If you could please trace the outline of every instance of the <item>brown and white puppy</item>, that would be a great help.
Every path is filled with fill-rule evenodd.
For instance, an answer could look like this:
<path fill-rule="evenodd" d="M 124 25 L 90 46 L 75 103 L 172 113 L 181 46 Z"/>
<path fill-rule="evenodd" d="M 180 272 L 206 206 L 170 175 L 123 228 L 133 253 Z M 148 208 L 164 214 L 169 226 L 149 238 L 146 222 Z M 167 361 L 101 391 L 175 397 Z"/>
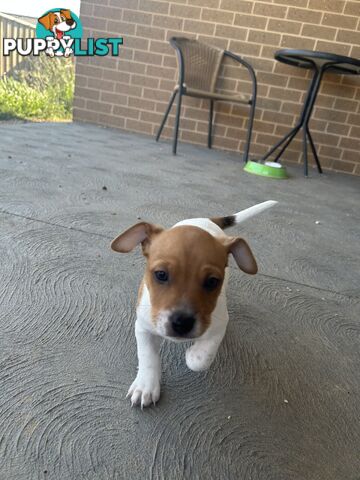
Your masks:
<path fill-rule="evenodd" d="M 75 28 L 76 26 L 76 21 L 72 18 L 70 10 L 66 9 L 62 9 L 54 12 L 50 12 L 43 16 L 38 19 L 39 23 L 41 23 L 47 30 L 51 31 L 55 39 L 60 40 L 65 39 L 71 37 L 65 36 L 65 33 Z M 71 48 L 67 47 L 64 52 L 60 51 L 55 52 L 52 48 L 47 49 L 46 52 L 48 55 L 52 56 L 56 55 L 68 57 L 73 52 Z"/>
<path fill-rule="evenodd" d="M 213 361 L 226 330 L 228 315 L 225 292 L 228 274 L 228 255 L 232 255 L 240 269 L 249 274 L 256 274 L 257 264 L 248 244 L 242 238 L 226 236 L 223 231 L 224 228 L 240 223 L 277 203 L 273 201 L 267 201 L 231 216 L 211 219 L 203 218 L 185 220 L 178 223 L 168 230 L 146 222 L 139 223 L 130 228 L 113 240 L 111 247 L 116 252 L 127 253 L 140 244 L 147 261 L 145 273 L 139 291 L 135 331 L 139 364 L 138 373 L 128 392 L 132 405 L 140 404 L 142 408 L 158 401 L 160 394 L 160 376 L 161 372 L 159 350 L 162 337 L 174 341 L 191 341 L 195 342 L 186 350 L 186 364 L 192 371 L 199 371 L 208 369 Z"/>

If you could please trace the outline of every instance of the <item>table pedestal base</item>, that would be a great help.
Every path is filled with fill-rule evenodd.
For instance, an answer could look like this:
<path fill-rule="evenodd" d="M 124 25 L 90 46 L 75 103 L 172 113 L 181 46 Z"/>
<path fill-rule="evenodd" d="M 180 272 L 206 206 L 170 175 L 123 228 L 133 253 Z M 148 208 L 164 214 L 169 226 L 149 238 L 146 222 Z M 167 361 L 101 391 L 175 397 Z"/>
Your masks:
<path fill-rule="evenodd" d="M 314 105 L 319 89 L 323 73 L 323 68 L 314 69 L 314 74 L 309 87 L 302 112 L 299 121 L 296 126 L 292 129 L 277 143 L 273 146 L 261 160 L 264 161 L 268 158 L 281 147 L 273 161 L 277 162 L 283 153 L 300 130 L 302 130 L 304 165 L 304 175 L 308 177 L 308 140 L 319 172 L 322 173 L 322 170 L 313 139 L 309 129 L 309 122 Z"/>

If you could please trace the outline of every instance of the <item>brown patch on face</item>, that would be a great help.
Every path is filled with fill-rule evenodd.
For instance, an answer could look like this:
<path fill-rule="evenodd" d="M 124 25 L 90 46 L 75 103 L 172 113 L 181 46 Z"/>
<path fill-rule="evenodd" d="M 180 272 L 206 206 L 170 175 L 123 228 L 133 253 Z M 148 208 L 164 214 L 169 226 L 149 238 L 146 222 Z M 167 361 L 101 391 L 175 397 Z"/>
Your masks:
<path fill-rule="evenodd" d="M 55 13 L 53 12 L 49 12 L 49 13 L 43 16 L 38 19 L 39 23 L 41 23 L 47 30 L 51 30 L 52 28 L 55 24 L 55 19 L 57 19 L 57 17 Z"/>
<path fill-rule="evenodd" d="M 228 254 L 225 246 L 210 234 L 200 228 L 192 226 L 180 226 L 168 230 L 164 230 L 155 237 L 149 246 L 147 254 L 148 259 L 145 277 L 145 282 L 149 290 L 151 300 L 153 321 L 156 322 L 157 315 L 163 310 L 186 309 L 192 311 L 199 321 L 202 335 L 209 326 L 211 314 L 216 306 L 217 299 L 220 293 L 224 277 Z M 154 272 L 167 272 L 168 282 L 159 282 Z M 219 280 L 215 288 L 209 288 L 208 281 L 211 277 Z"/>
<path fill-rule="evenodd" d="M 72 19 L 70 10 L 66 9 L 61 9 L 60 11 L 61 15 L 64 15 L 66 19 Z"/>

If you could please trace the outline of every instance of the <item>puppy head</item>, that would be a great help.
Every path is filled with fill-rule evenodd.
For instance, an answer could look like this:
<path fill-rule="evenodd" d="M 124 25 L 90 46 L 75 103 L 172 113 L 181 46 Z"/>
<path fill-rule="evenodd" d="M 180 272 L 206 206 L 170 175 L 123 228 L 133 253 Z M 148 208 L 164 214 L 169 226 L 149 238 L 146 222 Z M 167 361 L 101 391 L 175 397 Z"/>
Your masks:
<path fill-rule="evenodd" d="M 68 31 L 76 27 L 76 23 L 71 16 L 71 10 L 63 9 L 57 12 L 50 12 L 37 20 L 48 30 L 54 33 L 55 38 L 62 38 L 64 32 Z"/>
<path fill-rule="evenodd" d="M 257 265 L 249 246 L 242 238 L 225 236 L 216 238 L 200 228 L 193 226 L 181 226 L 166 230 L 161 227 L 147 223 L 142 222 L 130 228 L 113 240 L 111 247 L 114 251 L 124 253 L 130 252 L 136 245 L 141 244 L 147 263 L 144 279 L 150 295 L 152 320 L 158 334 L 175 339 L 188 339 L 195 338 L 203 334 L 209 326 L 211 321 L 211 315 L 215 308 L 223 283 L 229 254 L 232 254 L 239 268 L 248 273 L 253 274 L 257 272 Z"/>

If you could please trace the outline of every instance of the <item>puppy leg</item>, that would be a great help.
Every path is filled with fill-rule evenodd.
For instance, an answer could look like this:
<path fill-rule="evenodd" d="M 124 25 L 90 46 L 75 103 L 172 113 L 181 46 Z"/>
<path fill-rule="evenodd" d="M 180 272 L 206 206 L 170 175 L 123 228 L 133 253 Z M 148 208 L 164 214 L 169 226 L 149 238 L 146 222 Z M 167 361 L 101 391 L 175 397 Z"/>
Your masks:
<path fill-rule="evenodd" d="M 142 408 L 157 402 L 160 396 L 160 381 L 161 373 L 160 356 L 159 354 L 161 339 L 143 328 L 137 320 L 135 327 L 135 333 L 137 342 L 138 364 L 138 373 L 128 392 L 127 397 L 131 397 L 131 404 L 134 405 L 140 404 Z"/>
<path fill-rule="evenodd" d="M 46 48 L 45 52 L 48 56 L 53 57 L 54 57 L 55 53 L 54 54 L 54 49 L 51 47 L 47 49 Z"/>
<path fill-rule="evenodd" d="M 207 370 L 211 365 L 217 353 L 219 347 L 222 341 L 226 331 L 228 320 L 226 320 L 223 325 L 224 326 L 215 333 L 217 334 L 210 335 L 205 338 L 197 340 L 195 342 L 186 352 L 186 363 L 189 369 L 196 371 L 200 371 Z"/>
<path fill-rule="evenodd" d="M 64 52 L 64 55 L 67 59 L 73 52 L 73 50 L 71 48 L 67 47 Z"/>
<path fill-rule="evenodd" d="M 70 45 L 72 45 L 72 43 L 69 44 L 69 42 L 71 39 L 72 38 L 68 35 L 64 35 L 62 40 L 65 42 L 67 42 L 66 46 L 64 48 L 64 56 L 67 58 L 74 53 L 73 50 Z"/>

